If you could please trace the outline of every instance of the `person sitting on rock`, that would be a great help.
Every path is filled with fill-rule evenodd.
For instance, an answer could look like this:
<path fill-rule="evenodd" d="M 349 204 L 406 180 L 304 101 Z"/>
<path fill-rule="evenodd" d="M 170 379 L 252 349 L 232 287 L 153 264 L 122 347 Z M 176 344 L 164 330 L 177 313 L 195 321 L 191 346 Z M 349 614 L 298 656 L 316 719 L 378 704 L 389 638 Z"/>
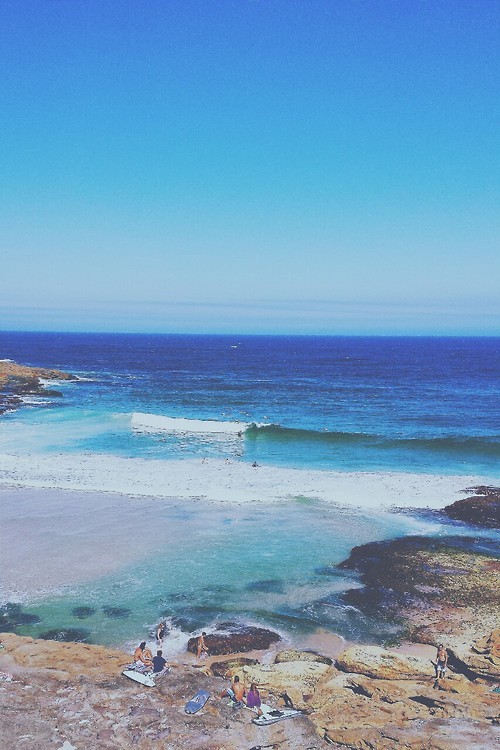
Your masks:
<path fill-rule="evenodd" d="M 436 669 L 436 680 L 444 678 L 447 667 L 448 661 L 448 654 L 443 644 L 439 644 L 437 649 L 436 658 L 435 671 Z"/>
<path fill-rule="evenodd" d="M 158 650 L 156 656 L 152 658 L 153 667 L 153 671 L 156 676 L 160 676 L 168 672 L 167 662 L 163 656 L 162 650 Z"/>
<path fill-rule="evenodd" d="M 146 642 L 141 642 L 135 650 L 134 655 L 134 667 L 136 671 L 147 671 L 152 669 L 153 665 L 152 658 L 152 654 L 149 648 L 146 648 Z"/>
<path fill-rule="evenodd" d="M 239 676 L 235 675 L 231 683 L 231 686 L 226 689 L 221 695 L 221 698 L 225 697 L 229 697 L 233 701 L 235 705 L 242 705 L 244 701 L 245 695 L 245 689 L 242 683 L 240 683 Z"/>
<path fill-rule="evenodd" d="M 248 693 L 247 693 L 245 701 L 248 708 L 256 709 L 258 716 L 262 715 L 260 694 L 255 684 L 253 682 Z"/>

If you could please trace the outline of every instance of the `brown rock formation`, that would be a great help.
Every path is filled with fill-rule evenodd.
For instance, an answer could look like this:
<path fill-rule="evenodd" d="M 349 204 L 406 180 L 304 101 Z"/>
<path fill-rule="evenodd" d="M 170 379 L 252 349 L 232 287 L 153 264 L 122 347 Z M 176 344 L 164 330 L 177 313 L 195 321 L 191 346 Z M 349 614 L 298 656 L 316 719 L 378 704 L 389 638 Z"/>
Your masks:
<path fill-rule="evenodd" d="M 36 395 L 43 395 L 62 396 L 59 392 L 45 389 L 39 379 L 64 380 L 78 380 L 76 376 L 58 370 L 20 365 L 9 361 L 0 361 L 0 414 L 7 410 L 14 409 L 22 403 L 20 396 L 29 394 Z"/>

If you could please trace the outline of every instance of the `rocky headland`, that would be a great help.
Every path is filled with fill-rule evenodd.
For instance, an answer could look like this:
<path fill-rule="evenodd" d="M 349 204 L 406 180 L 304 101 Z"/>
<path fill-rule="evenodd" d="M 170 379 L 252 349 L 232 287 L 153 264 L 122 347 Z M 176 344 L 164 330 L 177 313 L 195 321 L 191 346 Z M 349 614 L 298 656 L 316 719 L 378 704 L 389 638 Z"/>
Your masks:
<path fill-rule="evenodd" d="M 0 360 L 0 414 L 15 409 L 22 403 L 25 396 L 48 396 L 57 397 L 62 395 L 59 391 L 47 388 L 42 381 L 47 380 L 78 380 L 77 376 L 57 370 L 48 368 L 33 367 L 22 365 L 6 360 Z"/>

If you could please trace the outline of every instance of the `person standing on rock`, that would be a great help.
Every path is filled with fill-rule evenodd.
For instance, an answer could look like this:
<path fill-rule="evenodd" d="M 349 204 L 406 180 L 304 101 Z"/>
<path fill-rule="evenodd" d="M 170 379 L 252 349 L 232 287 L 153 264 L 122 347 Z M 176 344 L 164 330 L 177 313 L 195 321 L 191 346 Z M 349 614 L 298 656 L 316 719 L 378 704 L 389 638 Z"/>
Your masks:
<path fill-rule="evenodd" d="M 161 648 L 163 645 L 163 640 L 166 634 L 167 629 L 165 620 L 159 623 L 156 629 L 155 636 L 156 634 L 156 643 L 158 648 Z"/>
<path fill-rule="evenodd" d="M 201 658 L 202 654 L 204 654 L 208 655 L 209 651 L 204 639 L 206 635 L 206 631 L 203 631 L 199 637 L 197 643 L 197 659 Z"/>
<path fill-rule="evenodd" d="M 447 667 L 448 661 L 448 654 L 443 644 L 439 644 L 437 649 L 436 658 L 435 668 L 436 672 L 436 684 L 439 679 L 444 678 Z"/>

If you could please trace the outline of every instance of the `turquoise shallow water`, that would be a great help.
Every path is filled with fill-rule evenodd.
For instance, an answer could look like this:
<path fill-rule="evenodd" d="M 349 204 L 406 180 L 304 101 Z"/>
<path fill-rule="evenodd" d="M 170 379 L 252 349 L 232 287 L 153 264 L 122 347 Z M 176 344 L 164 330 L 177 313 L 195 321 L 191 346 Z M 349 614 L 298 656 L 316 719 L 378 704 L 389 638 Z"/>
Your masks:
<path fill-rule="evenodd" d="M 27 607 L 25 611 L 39 616 L 42 622 L 20 628 L 20 632 L 36 636 L 53 629 L 81 628 L 90 641 L 116 645 L 147 636 L 148 628 L 165 616 L 173 627 L 171 648 L 175 649 L 191 633 L 229 620 L 260 623 L 277 629 L 292 638 L 325 627 L 348 638 L 381 639 L 391 631 L 390 627 L 364 618 L 353 608 L 342 605 L 338 594 L 357 583 L 355 577 L 335 569 L 335 565 L 346 557 L 355 544 L 419 530 L 431 530 L 435 525 L 409 517 L 387 513 L 378 515 L 341 509 L 299 498 L 286 505 L 222 508 L 195 503 L 189 507 L 175 505 L 163 508 L 150 521 L 167 527 L 166 542 L 149 549 L 146 557 L 103 578 L 66 589 L 60 595 Z M 85 606 L 96 611 L 82 620 L 73 613 L 74 608 Z"/>

